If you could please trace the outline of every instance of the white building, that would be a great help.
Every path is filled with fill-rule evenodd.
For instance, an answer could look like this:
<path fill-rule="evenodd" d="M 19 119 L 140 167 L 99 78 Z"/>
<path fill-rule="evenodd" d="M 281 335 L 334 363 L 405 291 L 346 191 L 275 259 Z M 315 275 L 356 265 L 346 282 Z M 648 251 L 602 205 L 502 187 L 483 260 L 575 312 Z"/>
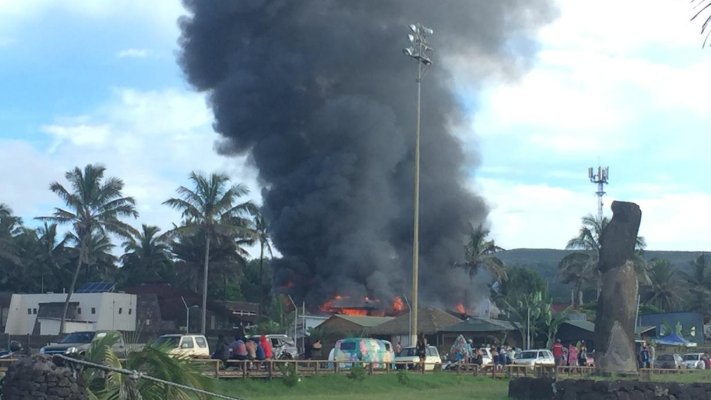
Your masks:
<path fill-rule="evenodd" d="M 71 297 L 66 319 L 65 332 L 70 332 L 84 330 L 109 330 L 136 331 L 136 312 L 137 296 L 134 294 L 103 292 L 101 293 L 74 293 Z M 11 335 L 25 335 L 29 334 L 50 335 L 58 335 L 66 294 L 60 293 L 48 293 L 46 294 L 13 294 L 10 303 L 9 311 L 5 328 L 5 333 Z"/>

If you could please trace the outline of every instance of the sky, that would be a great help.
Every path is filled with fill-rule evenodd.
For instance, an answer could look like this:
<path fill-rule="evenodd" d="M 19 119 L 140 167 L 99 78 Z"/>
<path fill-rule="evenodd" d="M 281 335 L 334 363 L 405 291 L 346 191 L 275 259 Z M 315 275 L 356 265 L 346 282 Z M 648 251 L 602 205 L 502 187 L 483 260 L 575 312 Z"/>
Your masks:
<path fill-rule="evenodd" d="M 704 172 L 711 170 L 711 157 L 705 133 L 711 122 L 711 77 L 711 49 L 702 49 L 701 22 L 689 20 L 694 10 L 687 0 L 584 1 L 558 0 L 559 17 L 537 33 L 539 51 L 529 71 L 517 81 L 493 76 L 478 89 L 459 93 L 471 119 L 458 133 L 468 153 L 479 153 L 480 165 L 470 169 L 468 187 L 484 196 L 491 210 L 488 220 L 492 238 L 503 248 L 561 248 L 578 232 L 582 216 L 597 213 L 596 185 L 588 180 L 588 167 L 609 166 L 609 183 L 605 188 L 605 215 L 611 217 L 609 206 L 613 199 L 638 202 L 643 212 L 640 234 L 646 238 L 649 250 L 710 251 L 708 232 L 711 225 L 711 181 Z M 136 224 L 157 225 L 166 229 L 179 220 L 178 214 L 162 204 L 181 185 L 187 185 L 189 171 L 222 172 L 251 188 L 250 198 L 260 203 L 256 173 L 242 159 L 221 157 L 213 149 L 218 136 L 212 129 L 212 115 L 202 94 L 191 90 L 176 62 L 179 31 L 176 21 L 184 11 L 179 1 L 103 0 L 0 0 L 0 202 L 8 205 L 31 226 L 35 216 L 48 215 L 61 201 L 47 189 L 52 181 L 64 182 L 64 173 L 75 167 L 97 162 L 106 166 L 108 175 L 124 179 L 126 195 L 135 197 L 140 217 Z"/>

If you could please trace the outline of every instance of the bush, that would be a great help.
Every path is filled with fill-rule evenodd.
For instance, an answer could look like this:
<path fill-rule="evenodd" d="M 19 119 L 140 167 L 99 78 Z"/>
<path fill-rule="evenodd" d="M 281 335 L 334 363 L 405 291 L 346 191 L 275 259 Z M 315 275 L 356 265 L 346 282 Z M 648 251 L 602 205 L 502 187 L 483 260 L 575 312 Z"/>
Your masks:
<path fill-rule="evenodd" d="M 301 380 L 300 376 L 296 373 L 296 364 L 291 363 L 287 365 L 279 365 L 278 367 L 280 371 L 283 375 L 283 383 L 288 386 L 292 387 L 298 384 Z"/>
<path fill-rule="evenodd" d="M 362 364 L 358 363 L 354 363 L 350 371 L 347 376 L 350 380 L 351 379 L 358 381 L 362 381 L 365 379 L 366 375 L 366 371 Z"/>
<path fill-rule="evenodd" d="M 397 378 L 399 383 L 407 386 L 408 385 L 410 384 L 410 378 L 408 372 L 407 373 L 405 369 L 399 369 L 397 373 Z"/>

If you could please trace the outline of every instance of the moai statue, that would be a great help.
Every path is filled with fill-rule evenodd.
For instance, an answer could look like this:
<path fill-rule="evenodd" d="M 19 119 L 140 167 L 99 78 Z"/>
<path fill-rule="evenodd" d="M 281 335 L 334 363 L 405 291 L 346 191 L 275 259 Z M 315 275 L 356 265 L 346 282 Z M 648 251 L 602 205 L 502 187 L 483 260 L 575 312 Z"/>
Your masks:
<path fill-rule="evenodd" d="M 636 203 L 614 201 L 612 204 L 613 218 L 601 234 L 601 247 L 598 267 L 601 281 L 601 291 L 598 299 L 595 329 L 595 363 L 599 373 L 636 373 L 638 369 L 637 356 L 634 344 L 634 336 L 638 289 L 638 282 L 633 261 L 636 242 L 641 219 L 641 209 Z"/>

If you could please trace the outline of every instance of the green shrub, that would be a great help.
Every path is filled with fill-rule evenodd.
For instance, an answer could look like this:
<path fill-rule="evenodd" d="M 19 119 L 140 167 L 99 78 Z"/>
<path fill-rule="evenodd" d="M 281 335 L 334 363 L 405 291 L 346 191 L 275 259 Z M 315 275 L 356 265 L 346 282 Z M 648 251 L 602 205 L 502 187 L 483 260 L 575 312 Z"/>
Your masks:
<path fill-rule="evenodd" d="M 283 383 L 289 387 L 293 387 L 298 384 L 301 380 L 300 376 L 297 373 L 296 368 L 296 364 L 291 363 L 287 365 L 279 365 L 278 368 L 283 375 Z"/>
<path fill-rule="evenodd" d="M 410 384 L 410 377 L 408 373 L 405 369 L 399 369 L 397 373 L 397 378 L 399 383 L 407 386 L 408 385 Z"/>
<path fill-rule="evenodd" d="M 348 378 L 351 379 L 358 381 L 362 381 L 365 379 L 366 375 L 366 371 L 362 364 L 358 363 L 354 363 L 350 371 L 347 375 Z"/>

